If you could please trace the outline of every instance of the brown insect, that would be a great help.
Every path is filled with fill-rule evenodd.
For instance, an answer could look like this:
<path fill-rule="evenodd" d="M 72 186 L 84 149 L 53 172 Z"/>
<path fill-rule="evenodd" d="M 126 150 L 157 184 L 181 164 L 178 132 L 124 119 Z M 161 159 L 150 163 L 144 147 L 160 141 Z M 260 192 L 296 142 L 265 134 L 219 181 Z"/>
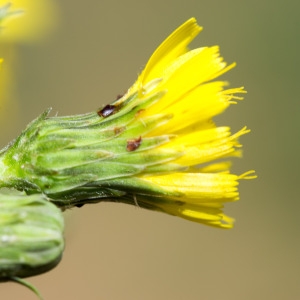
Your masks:
<path fill-rule="evenodd" d="M 113 114 L 117 111 L 117 107 L 115 105 L 111 105 L 109 104 L 107 105 L 102 109 L 98 111 L 97 112 L 98 115 L 103 117 L 105 118 Z"/>
<path fill-rule="evenodd" d="M 127 148 L 126 146 L 127 151 L 132 152 L 130 151 L 135 151 L 140 146 L 142 141 L 142 137 L 140 135 L 140 137 L 135 139 L 129 140 L 127 140 Z"/>

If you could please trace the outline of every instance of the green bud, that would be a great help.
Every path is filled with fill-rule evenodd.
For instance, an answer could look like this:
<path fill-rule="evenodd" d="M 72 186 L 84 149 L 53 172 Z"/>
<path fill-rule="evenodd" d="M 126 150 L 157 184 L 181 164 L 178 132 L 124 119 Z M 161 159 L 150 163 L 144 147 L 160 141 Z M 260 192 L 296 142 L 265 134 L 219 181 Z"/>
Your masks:
<path fill-rule="evenodd" d="M 64 247 L 64 240 L 63 236 L 64 222 L 61 211 L 53 204 L 47 200 L 45 196 L 38 194 L 28 196 L 23 193 L 15 191 L 2 191 L 0 195 L 0 281 L 4 281 L 18 277 L 27 277 L 40 274 L 50 270 L 57 265 L 61 258 Z"/>

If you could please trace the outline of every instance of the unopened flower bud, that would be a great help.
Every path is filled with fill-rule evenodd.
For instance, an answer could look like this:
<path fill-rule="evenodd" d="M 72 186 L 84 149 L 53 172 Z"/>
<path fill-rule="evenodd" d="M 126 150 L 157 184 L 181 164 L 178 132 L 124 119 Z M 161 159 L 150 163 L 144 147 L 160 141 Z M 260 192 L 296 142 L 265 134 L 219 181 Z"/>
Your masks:
<path fill-rule="evenodd" d="M 25 195 L 25 193 L 14 191 L 5 192 L 1 191 L 0 198 L 0 281 L 8 280 L 13 277 L 27 277 L 40 274 L 50 270 L 58 264 L 61 258 L 64 247 L 64 240 L 63 236 L 64 222 L 61 211 L 53 204 L 46 199 L 46 197 L 40 194 L 32 195 Z"/>

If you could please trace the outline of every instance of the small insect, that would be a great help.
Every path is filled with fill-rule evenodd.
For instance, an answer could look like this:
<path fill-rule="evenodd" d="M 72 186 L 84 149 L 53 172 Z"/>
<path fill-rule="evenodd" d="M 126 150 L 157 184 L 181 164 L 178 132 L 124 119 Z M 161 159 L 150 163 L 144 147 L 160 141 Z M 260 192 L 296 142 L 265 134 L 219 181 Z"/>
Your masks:
<path fill-rule="evenodd" d="M 142 141 L 142 137 L 140 135 L 140 137 L 135 139 L 129 140 L 127 140 L 127 148 L 126 146 L 127 151 L 132 152 L 130 151 L 135 151 L 140 146 Z"/>
<path fill-rule="evenodd" d="M 107 105 L 102 109 L 98 111 L 97 112 L 98 115 L 103 117 L 105 118 L 113 114 L 117 111 L 117 107 L 115 105 L 111 105 L 109 104 Z"/>

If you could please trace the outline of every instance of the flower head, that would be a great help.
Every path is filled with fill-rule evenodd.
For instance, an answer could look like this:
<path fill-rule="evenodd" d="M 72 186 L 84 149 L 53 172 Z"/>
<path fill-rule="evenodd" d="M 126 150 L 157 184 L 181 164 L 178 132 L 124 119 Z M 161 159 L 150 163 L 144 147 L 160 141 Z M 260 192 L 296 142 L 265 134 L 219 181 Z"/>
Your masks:
<path fill-rule="evenodd" d="M 190 19 L 171 34 L 158 48 L 154 53 L 136 82 L 123 97 L 93 113 L 78 116 L 60 117 L 49 117 L 47 112 L 31 123 L 15 142 L 2 152 L 0 159 L 0 185 L 17 187 L 30 193 L 43 192 L 55 203 L 63 208 L 82 205 L 86 203 L 104 201 L 124 202 L 159 211 L 216 227 L 231 228 L 234 220 L 223 214 L 223 203 L 238 200 L 238 180 L 242 178 L 251 178 L 251 172 L 240 176 L 229 173 L 230 163 L 223 160 L 229 157 L 240 155 L 238 138 L 249 131 L 245 128 L 232 135 L 228 126 L 217 127 L 211 119 L 221 113 L 244 92 L 243 88 L 224 89 L 228 83 L 214 79 L 233 67 L 234 63 L 228 66 L 219 55 L 218 47 L 207 47 L 189 50 L 188 45 L 201 30 L 194 19 Z"/>

